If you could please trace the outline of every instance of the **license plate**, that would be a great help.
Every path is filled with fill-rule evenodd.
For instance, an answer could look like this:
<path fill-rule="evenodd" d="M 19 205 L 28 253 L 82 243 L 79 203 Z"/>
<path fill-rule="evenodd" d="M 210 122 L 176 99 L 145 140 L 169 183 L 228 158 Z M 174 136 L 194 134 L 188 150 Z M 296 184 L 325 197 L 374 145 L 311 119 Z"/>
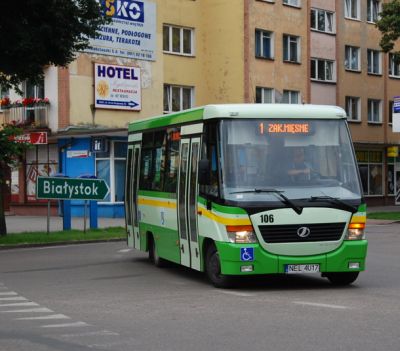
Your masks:
<path fill-rule="evenodd" d="M 318 264 L 288 264 L 286 265 L 285 266 L 285 273 L 291 274 L 300 273 L 316 273 L 320 272 L 320 265 Z"/>

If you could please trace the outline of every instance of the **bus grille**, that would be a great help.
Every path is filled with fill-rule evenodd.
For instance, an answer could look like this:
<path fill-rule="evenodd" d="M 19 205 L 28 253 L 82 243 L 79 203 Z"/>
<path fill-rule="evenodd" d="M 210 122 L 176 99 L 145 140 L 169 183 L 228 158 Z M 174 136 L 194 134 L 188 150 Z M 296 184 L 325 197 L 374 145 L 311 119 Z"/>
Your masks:
<path fill-rule="evenodd" d="M 343 233 L 346 223 L 322 223 L 320 224 L 305 224 L 283 225 L 260 225 L 259 229 L 263 238 L 266 243 L 279 243 L 302 242 L 336 241 L 340 239 Z M 309 228 L 309 235 L 305 237 L 302 237 L 298 235 L 302 227 Z"/>

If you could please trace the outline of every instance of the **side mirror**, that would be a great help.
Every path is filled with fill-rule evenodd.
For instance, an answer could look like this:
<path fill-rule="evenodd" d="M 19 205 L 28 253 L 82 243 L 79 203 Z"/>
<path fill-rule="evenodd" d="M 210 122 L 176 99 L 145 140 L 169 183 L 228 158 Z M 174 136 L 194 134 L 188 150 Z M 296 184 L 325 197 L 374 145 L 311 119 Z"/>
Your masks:
<path fill-rule="evenodd" d="M 199 165 L 198 182 L 201 185 L 209 185 L 210 183 L 210 164 L 209 160 L 205 159 L 203 159 L 199 161 Z"/>

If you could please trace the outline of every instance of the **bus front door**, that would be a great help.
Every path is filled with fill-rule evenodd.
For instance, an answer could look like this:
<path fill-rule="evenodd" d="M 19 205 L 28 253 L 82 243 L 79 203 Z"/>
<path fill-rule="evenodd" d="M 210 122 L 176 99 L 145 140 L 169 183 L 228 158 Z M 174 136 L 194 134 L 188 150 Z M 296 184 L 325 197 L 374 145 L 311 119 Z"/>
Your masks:
<path fill-rule="evenodd" d="M 126 218 L 128 233 L 128 246 L 133 247 L 140 250 L 139 220 L 138 219 L 137 196 L 138 190 L 139 170 L 140 145 L 136 144 L 128 147 L 128 152 L 127 175 L 126 180 L 128 183 L 126 189 L 127 189 L 126 198 L 126 207 L 125 205 L 126 213 Z"/>
<path fill-rule="evenodd" d="M 200 253 L 198 240 L 197 219 L 197 207 L 198 185 L 197 173 L 200 150 L 200 137 L 194 137 L 192 138 L 181 138 L 180 154 L 181 158 L 179 174 L 178 199 L 178 223 L 180 243 L 181 264 L 195 269 L 200 271 Z"/>

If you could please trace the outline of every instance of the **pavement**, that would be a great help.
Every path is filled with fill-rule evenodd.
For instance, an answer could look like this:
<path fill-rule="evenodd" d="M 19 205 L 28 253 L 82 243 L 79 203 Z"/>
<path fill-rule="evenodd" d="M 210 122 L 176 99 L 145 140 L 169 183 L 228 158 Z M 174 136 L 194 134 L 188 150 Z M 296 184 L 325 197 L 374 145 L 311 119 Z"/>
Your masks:
<path fill-rule="evenodd" d="M 19 233 L 29 231 L 29 232 L 36 231 L 47 231 L 47 216 L 6 216 L 7 229 L 8 233 Z M 125 218 L 98 218 L 98 228 L 115 227 L 125 227 Z M 368 207 L 366 212 L 393 212 L 400 211 L 400 206 L 377 206 L 373 207 Z M 56 216 L 52 216 L 50 219 L 50 231 L 61 231 L 63 226 L 62 217 Z M 72 217 L 72 228 L 74 229 L 83 230 L 84 226 L 84 222 L 82 217 Z M 367 224 L 390 224 L 398 221 L 368 219 Z M 87 219 L 87 228 L 89 228 L 89 219 Z"/>

